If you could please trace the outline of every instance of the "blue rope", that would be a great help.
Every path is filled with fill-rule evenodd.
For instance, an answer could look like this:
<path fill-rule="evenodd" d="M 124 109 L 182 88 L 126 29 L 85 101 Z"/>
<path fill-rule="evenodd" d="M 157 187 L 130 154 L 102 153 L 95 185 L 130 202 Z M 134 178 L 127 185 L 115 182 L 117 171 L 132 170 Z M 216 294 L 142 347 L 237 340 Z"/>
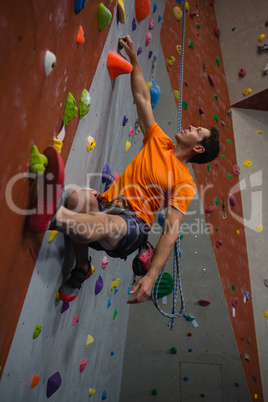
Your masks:
<path fill-rule="evenodd" d="M 164 312 L 160 307 L 158 301 L 157 295 L 160 283 L 164 272 L 165 266 L 163 268 L 153 289 L 152 295 L 152 299 L 154 303 L 162 315 L 166 317 L 170 318 L 169 326 L 171 322 L 171 330 L 173 329 L 174 325 L 175 318 L 181 317 L 183 315 L 187 320 L 187 315 L 184 314 L 185 308 L 185 303 L 182 288 L 180 269 L 179 259 L 180 255 L 180 234 L 179 234 L 174 247 L 173 266 L 173 305 L 171 314 Z M 178 110 L 177 133 L 181 132 L 182 126 L 181 127 L 182 109 L 182 103 L 183 81 L 184 52 L 185 32 L 185 22 L 186 6 L 186 2 L 187 1 L 183 0 L 183 9 L 182 28 L 181 51 L 180 67 L 179 86 Z M 176 302 L 177 304 L 178 291 L 180 292 L 181 306 L 179 313 L 176 313 Z"/>

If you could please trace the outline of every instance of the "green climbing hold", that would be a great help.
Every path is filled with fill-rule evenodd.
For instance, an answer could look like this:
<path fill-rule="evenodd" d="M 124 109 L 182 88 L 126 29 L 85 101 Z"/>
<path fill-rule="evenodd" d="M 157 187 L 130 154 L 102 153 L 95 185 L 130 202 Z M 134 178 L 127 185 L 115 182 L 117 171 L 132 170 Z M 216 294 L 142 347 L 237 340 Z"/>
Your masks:
<path fill-rule="evenodd" d="M 42 325 L 36 325 L 34 329 L 33 335 L 33 339 L 36 339 L 40 334 L 42 330 Z"/>
<path fill-rule="evenodd" d="M 82 92 L 80 103 L 79 114 L 79 118 L 81 119 L 89 112 L 91 104 L 91 97 L 89 93 L 85 88 Z"/>
<path fill-rule="evenodd" d="M 199 30 L 201 27 L 201 26 L 198 22 L 196 25 Z"/>
<path fill-rule="evenodd" d="M 173 278 L 169 273 L 165 272 L 164 272 L 161 279 L 158 290 L 157 294 L 157 298 L 161 298 L 167 295 L 172 293 L 173 289 Z M 157 279 L 156 284 L 155 283 L 153 290 L 155 293 L 156 289 L 156 285 L 158 281 Z"/>
<path fill-rule="evenodd" d="M 214 98 L 215 98 L 217 102 L 218 100 L 218 95 L 216 94 L 214 94 Z"/>
<path fill-rule="evenodd" d="M 46 156 L 40 153 L 36 145 L 33 145 L 32 148 L 30 163 L 30 171 L 40 176 L 45 172 L 46 167 L 48 163 L 48 160 Z"/>
<path fill-rule="evenodd" d="M 221 159 L 225 159 L 225 155 L 221 155 Z"/>
<path fill-rule="evenodd" d="M 216 206 L 219 205 L 219 201 L 217 197 L 215 197 L 215 204 Z"/>
<path fill-rule="evenodd" d="M 207 165 L 207 170 L 210 171 L 211 169 L 211 165 Z"/>
<path fill-rule="evenodd" d="M 236 27 L 234 27 L 233 26 L 232 31 L 235 31 L 236 29 Z"/>
<path fill-rule="evenodd" d="M 180 239 L 181 241 L 184 237 L 184 235 L 182 234 L 180 234 Z"/>
<path fill-rule="evenodd" d="M 234 291 L 236 287 L 234 283 L 232 286 L 232 291 Z"/>
<path fill-rule="evenodd" d="M 69 93 L 67 98 L 64 115 L 64 122 L 65 126 L 68 126 L 71 121 L 76 115 L 78 111 L 78 110 L 75 99 L 71 93 Z"/>
<path fill-rule="evenodd" d="M 115 309 L 114 308 L 113 320 L 116 318 L 117 314 L 117 310 Z"/>
<path fill-rule="evenodd" d="M 100 2 L 99 9 L 98 20 L 98 24 L 99 32 L 103 31 L 110 23 L 112 18 L 112 15 L 110 11 L 101 3 Z"/>
<path fill-rule="evenodd" d="M 182 106 L 184 110 L 187 110 L 188 108 L 188 103 L 186 101 L 182 100 Z"/>
<path fill-rule="evenodd" d="M 217 57 L 215 57 L 215 60 L 218 66 L 220 66 L 220 59 Z"/>
<path fill-rule="evenodd" d="M 214 120 L 218 123 L 219 119 L 218 115 L 214 113 L 213 116 L 214 116 Z"/>
<path fill-rule="evenodd" d="M 153 389 L 152 391 L 152 395 L 157 395 L 158 393 L 157 389 Z"/>
<path fill-rule="evenodd" d="M 214 229 L 216 230 L 217 233 L 219 229 L 218 228 Z"/>
<path fill-rule="evenodd" d="M 177 348 L 176 347 L 172 347 L 171 350 L 172 355 L 173 354 L 177 354 Z"/>
<path fill-rule="evenodd" d="M 229 179 L 232 179 L 232 175 L 230 174 L 228 174 Z"/>
<path fill-rule="evenodd" d="M 188 47 L 192 49 L 193 49 L 194 45 L 193 46 L 193 41 L 190 39 L 188 39 Z"/>
<path fill-rule="evenodd" d="M 227 139 L 227 143 L 230 144 L 232 143 L 231 140 Z"/>

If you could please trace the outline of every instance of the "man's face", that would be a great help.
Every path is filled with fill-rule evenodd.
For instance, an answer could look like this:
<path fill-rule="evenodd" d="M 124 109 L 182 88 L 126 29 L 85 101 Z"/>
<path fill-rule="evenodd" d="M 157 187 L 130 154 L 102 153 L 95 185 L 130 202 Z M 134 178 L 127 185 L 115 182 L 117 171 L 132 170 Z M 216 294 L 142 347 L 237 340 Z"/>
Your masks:
<path fill-rule="evenodd" d="M 183 130 L 175 135 L 175 138 L 177 142 L 177 145 L 186 149 L 191 149 L 195 147 L 199 141 L 202 141 L 205 137 L 209 137 L 211 133 L 209 129 L 204 128 L 200 127 L 195 127 L 190 125 L 188 129 L 184 130 Z"/>

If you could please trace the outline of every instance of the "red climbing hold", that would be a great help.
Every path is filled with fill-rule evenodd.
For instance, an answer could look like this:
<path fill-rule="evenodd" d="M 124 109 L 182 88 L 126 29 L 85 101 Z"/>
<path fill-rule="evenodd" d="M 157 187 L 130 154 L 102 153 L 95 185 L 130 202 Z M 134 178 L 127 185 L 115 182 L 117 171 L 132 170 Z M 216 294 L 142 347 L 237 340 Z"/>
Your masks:
<path fill-rule="evenodd" d="M 150 0 L 136 0 L 135 3 L 135 10 L 137 22 L 140 22 L 145 19 L 149 15 L 151 11 L 151 7 Z"/>
<path fill-rule="evenodd" d="M 133 68 L 132 64 L 130 63 L 116 52 L 108 52 L 107 61 L 107 66 L 111 79 L 113 80 L 118 76 L 123 74 L 127 74 L 132 72 Z"/>
<path fill-rule="evenodd" d="M 217 241 L 216 242 L 216 247 L 219 248 L 222 246 L 222 242 L 223 241 L 219 240 Z"/>
<path fill-rule="evenodd" d="M 241 78 L 245 77 L 246 73 L 247 73 L 245 69 L 243 68 L 242 67 L 239 71 L 239 75 Z"/>
<path fill-rule="evenodd" d="M 206 306 L 210 305 L 211 302 L 208 300 L 204 299 L 200 299 L 199 302 L 200 305 L 202 306 Z"/>
<path fill-rule="evenodd" d="M 229 202 L 232 207 L 235 207 L 236 205 L 236 199 L 234 195 L 230 194 L 228 194 L 227 197 Z"/>
<path fill-rule="evenodd" d="M 209 73 L 208 78 L 209 82 L 212 87 L 216 86 L 215 85 L 215 82 L 214 77 L 210 74 Z"/>
<path fill-rule="evenodd" d="M 231 299 L 232 307 L 235 308 L 237 307 L 238 303 L 238 299 L 239 298 L 235 297 Z"/>
<path fill-rule="evenodd" d="M 236 175 L 238 176 L 240 173 L 240 168 L 237 164 L 233 166 L 233 170 Z"/>
<path fill-rule="evenodd" d="M 76 39 L 76 42 L 80 44 L 83 44 L 85 41 L 85 37 L 84 32 L 82 26 L 80 26 L 78 32 Z"/>
<path fill-rule="evenodd" d="M 210 214 L 214 212 L 217 208 L 216 206 L 210 206 L 206 208 L 205 211 L 206 214 Z"/>
<path fill-rule="evenodd" d="M 219 38 L 221 32 L 219 28 L 217 27 L 214 28 L 214 33 L 217 38 Z"/>

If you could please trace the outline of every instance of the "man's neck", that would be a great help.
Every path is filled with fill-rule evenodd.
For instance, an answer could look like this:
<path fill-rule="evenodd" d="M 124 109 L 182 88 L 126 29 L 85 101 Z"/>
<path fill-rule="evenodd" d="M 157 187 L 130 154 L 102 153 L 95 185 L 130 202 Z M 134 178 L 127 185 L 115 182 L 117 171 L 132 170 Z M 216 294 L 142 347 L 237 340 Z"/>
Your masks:
<path fill-rule="evenodd" d="M 187 152 L 182 149 L 178 147 L 178 144 L 173 150 L 173 152 L 177 159 L 185 166 L 187 165 L 190 156 L 188 150 Z"/>

